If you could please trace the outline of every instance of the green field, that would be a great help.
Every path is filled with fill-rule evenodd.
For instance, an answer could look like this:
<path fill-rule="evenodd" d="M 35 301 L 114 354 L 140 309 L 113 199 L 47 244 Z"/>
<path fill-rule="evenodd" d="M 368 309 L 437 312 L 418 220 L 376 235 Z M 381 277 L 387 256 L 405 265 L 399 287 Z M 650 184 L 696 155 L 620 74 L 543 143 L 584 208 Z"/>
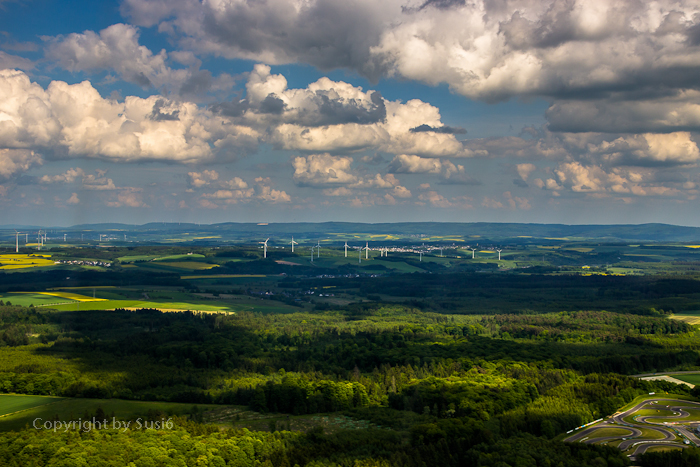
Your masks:
<path fill-rule="evenodd" d="M 233 306 L 221 304 L 213 304 L 210 300 L 206 304 L 194 302 L 153 301 L 147 300 L 108 300 L 99 302 L 90 302 L 81 304 L 80 308 L 84 310 L 108 310 L 118 308 L 155 308 L 163 310 L 180 310 L 184 311 L 188 310 L 214 312 L 229 312 L 236 311 Z M 64 311 L 72 311 L 78 309 L 78 303 L 71 304 L 59 305 L 51 308 Z"/>
<path fill-rule="evenodd" d="M 193 404 L 162 402 L 153 402 L 131 401 L 115 399 L 93 399 L 71 398 L 65 399 L 34 396 L 19 396 L 0 396 L 4 398 L 11 397 L 32 400 L 45 400 L 50 399 L 52 403 L 47 403 L 30 405 L 27 402 L 27 410 L 9 415 L 0 418 L 0 431 L 18 430 L 32 423 L 35 419 L 50 420 L 56 418 L 61 421 L 77 420 L 83 417 L 86 412 L 92 416 L 99 407 L 110 417 L 114 414 L 117 419 L 130 420 L 146 416 L 149 410 L 154 411 L 160 411 L 168 415 L 183 415 L 191 412 Z M 216 405 L 198 405 L 201 410 L 210 410 L 223 407 Z M 0 407 L 4 400 L 0 399 Z"/>
<path fill-rule="evenodd" d="M 134 300 L 111 300 L 78 304 L 76 303 L 52 306 L 51 308 L 62 311 L 76 311 L 79 305 L 81 310 L 109 310 L 117 308 L 131 309 L 136 308 L 144 308 L 159 309 L 165 311 L 185 311 L 222 312 L 226 313 L 246 311 L 268 313 L 282 313 L 297 312 L 301 309 L 278 302 L 247 297 L 239 300 L 229 302 L 209 300 L 201 302 L 193 301 L 182 302 L 174 301 Z"/>
<path fill-rule="evenodd" d="M 1 421 L 9 418 L 8 414 L 13 414 L 17 412 L 52 403 L 63 400 L 64 398 L 43 396 L 25 395 L 14 395 L 2 394 L 0 397 L 0 413 Z"/>
<path fill-rule="evenodd" d="M 690 374 L 672 375 L 673 378 L 690 383 L 696 385 L 700 385 L 700 373 L 696 373 L 698 374 Z"/>
<path fill-rule="evenodd" d="M 628 430 L 620 428 L 609 428 L 601 428 L 594 431 L 589 435 L 589 439 L 596 438 L 617 436 L 622 437 L 629 436 L 631 432 Z"/>
<path fill-rule="evenodd" d="M 33 304 L 35 306 L 45 306 L 58 303 L 67 303 L 65 302 L 78 303 L 75 301 L 70 299 L 36 293 L 23 293 L 21 294 L 5 293 L 0 295 L 0 300 L 6 302 L 10 301 L 14 305 L 28 306 Z"/>

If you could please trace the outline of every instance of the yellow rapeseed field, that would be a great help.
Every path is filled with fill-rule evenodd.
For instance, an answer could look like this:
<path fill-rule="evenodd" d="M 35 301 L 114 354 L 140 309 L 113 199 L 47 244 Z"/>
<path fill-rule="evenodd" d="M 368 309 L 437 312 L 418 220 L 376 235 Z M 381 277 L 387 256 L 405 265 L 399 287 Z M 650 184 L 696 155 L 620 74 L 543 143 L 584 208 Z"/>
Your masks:
<path fill-rule="evenodd" d="M 20 254 L 0 254 L 0 269 L 17 269 L 44 266 L 52 266 L 56 263 L 50 259 L 52 255 L 30 254 L 32 255 Z"/>
<path fill-rule="evenodd" d="M 74 293 L 66 292 L 11 292 L 18 294 L 26 293 L 47 295 L 77 301 L 83 302 L 102 301 L 107 301 L 107 299 L 99 298 L 95 298 L 87 296 Z"/>

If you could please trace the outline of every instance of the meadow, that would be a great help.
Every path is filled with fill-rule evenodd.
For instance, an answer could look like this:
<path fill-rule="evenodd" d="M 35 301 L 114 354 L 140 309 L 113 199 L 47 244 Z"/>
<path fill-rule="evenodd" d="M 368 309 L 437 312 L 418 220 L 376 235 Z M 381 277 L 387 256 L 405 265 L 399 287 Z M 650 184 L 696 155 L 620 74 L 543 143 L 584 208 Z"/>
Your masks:
<path fill-rule="evenodd" d="M 18 412 L 57 402 L 63 400 L 63 398 L 44 396 L 33 396 L 13 394 L 0 394 L 0 430 L 2 430 L 1 424 L 3 420 L 8 420 L 12 417 L 8 414 L 14 414 Z"/>
<path fill-rule="evenodd" d="M 193 404 L 144 401 L 130 401 L 115 399 L 54 398 L 47 397 L 12 395 L 0 395 L 0 411 L 12 409 L 4 399 L 9 398 L 20 399 L 14 403 L 22 408 L 0 417 L 0 431 L 21 430 L 27 426 L 32 427 L 32 423 L 39 418 L 41 421 L 54 420 L 65 422 L 90 419 L 101 409 L 110 422 L 113 417 L 119 420 L 151 419 L 160 417 L 187 416 L 193 412 Z M 206 405 L 203 410 L 215 410 L 221 407 L 216 405 Z"/>

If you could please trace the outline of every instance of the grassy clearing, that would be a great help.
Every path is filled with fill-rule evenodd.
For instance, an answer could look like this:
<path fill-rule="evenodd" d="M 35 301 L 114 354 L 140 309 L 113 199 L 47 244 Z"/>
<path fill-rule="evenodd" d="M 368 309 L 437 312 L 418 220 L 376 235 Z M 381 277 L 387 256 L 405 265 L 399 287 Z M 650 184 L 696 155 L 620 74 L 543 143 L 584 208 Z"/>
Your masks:
<path fill-rule="evenodd" d="M 208 300 L 204 301 L 190 300 L 185 301 L 159 300 L 108 300 L 92 302 L 81 304 L 77 302 L 53 306 L 51 307 L 59 311 L 90 310 L 111 310 L 116 308 L 133 309 L 150 308 L 165 311 L 181 311 L 222 312 L 226 313 L 237 312 L 285 313 L 298 312 L 299 308 L 273 301 L 253 298 L 244 298 L 230 301 L 218 300 Z"/>
<path fill-rule="evenodd" d="M 169 416 L 176 415 L 184 415 L 192 412 L 193 405 L 182 403 L 156 402 L 130 401 L 115 399 L 77 399 L 69 398 L 55 401 L 10 415 L 0 418 L 0 431 L 20 430 L 26 426 L 31 426 L 35 419 L 48 420 L 56 419 L 66 422 L 83 418 L 86 413 L 93 417 L 98 408 L 102 408 L 109 418 L 113 416 L 120 420 L 133 420 L 141 417 L 145 417 L 149 410 L 154 411 L 161 411 Z M 198 405 L 198 410 L 203 411 L 218 409 L 224 406 L 214 405 Z M 15 396 L 19 397 L 37 397 L 35 396 Z"/>
<path fill-rule="evenodd" d="M 696 385 L 700 385 L 700 373 L 696 374 L 687 374 L 673 375 L 672 374 L 673 378 Z"/>
<path fill-rule="evenodd" d="M 119 257 L 116 259 L 122 263 L 128 263 L 138 261 L 149 261 L 157 259 L 159 257 L 156 255 L 134 255 L 130 256 L 125 256 Z"/>
<path fill-rule="evenodd" d="M 611 428 L 605 427 L 607 428 L 601 428 L 597 429 L 590 434 L 589 433 L 589 438 L 613 437 L 613 436 L 626 437 L 630 435 L 631 431 L 621 428 Z"/>
<path fill-rule="evenodd" d="M 641 434 L 640 439 L 649 439 L 653 440 L 658 439 L 663 439 L 664 437 L 661 433 L 655 430 L 654 430 L 636 427 L 642 431 L 642 436 Z"/>
<path fill-rule="evenodd" d="M 20 395 L 2 394 L 0 397 L 0 416 L 4 416 L 13 413 L 63 400 L 64 398 L 43 396 L 25 395 Z"/>
<path fill-rule="evenodd" d="M 205 258 L 205 256 L 201 254 L 182 254 L 178 255 L 173 255 L 155 258 L 154 261 L 172 261 L 182 259 L 188 259 L 199 258 L 197 259 Z"/>
<path fill-rule="evenodd" d="M 182 281 L 183 280 L 210 279 L 229 278 L 264 278 L 268 276 L 264 275 L 257 275 L 235 274 L 216 274 L 214 275 L 191 275 L 181 276 Z"/>
<path fill-rule="evenodd" d="M 25 293 L 21 294 L 9 293 L 0 294 L 0 300 L 4 301 L 5 303 L 10 302 L 14 305 L 28 306 L 32 305 L 37 306 L 49 306 L 54 304 L 70 302 L 75 303 L 71 300 L 58 298 L 54 296 L 37 293 Z"/>
<path fill-rule="evenodd" d="M 670 316 L 670 320 L 671 319 L 682 321 L 692 325 L 700 325 L 700 312 L 685 312 L 681 314 L 674 314 Z"/>
<path fill-rule="evenodd" d="M 89 305 L 84 305 L 81 309 L 88 310 L 108 310 L 118 308 L 154 308 L 166 310 L 179 310 L 184 311 L 188 310 L 197 311 L 207 311 L 214 312 L 219 311 L 223 312 L 236 311 L 226 304 L 213 304 L 209 300 L 206 304 L 193 302 L 156 301 L 146 300 L 104 300 L 97 302 L 90 302 Z M 72 304 L 58 305 L 53 308 L 63 311 L 71 311 L 77 309 L 77 304 Z"/>
<path fill-rule="evenodd" d="M 191 270 L 202 270 L 211 269 L 219 266 L 218 264 L 214 264 L 201 262 L 190 261 L 176 262 L 172 262 L 168 261 L 163 263 L 171 267 L 180 269 Z"/>
<path fill-rule="evenodd" d="M 370 428 L 371 424 L 366 420 L 357 420 L 340 413 L 328 413 L 296 416 L 276 413 L 263 414 L 249 410 L 245 407 L 239 406 L 223 406 L 209 411 L 203 414 L 204 422 L 226 427 L 245 428 L 254 431 L 267 431 L 282 430 L 306 432 L 315 427 L 322 427 L 325 434 L 331 434 L 342 430 L 365 429 Z M 201 406 L 207 408 L 211 406 Z"/>

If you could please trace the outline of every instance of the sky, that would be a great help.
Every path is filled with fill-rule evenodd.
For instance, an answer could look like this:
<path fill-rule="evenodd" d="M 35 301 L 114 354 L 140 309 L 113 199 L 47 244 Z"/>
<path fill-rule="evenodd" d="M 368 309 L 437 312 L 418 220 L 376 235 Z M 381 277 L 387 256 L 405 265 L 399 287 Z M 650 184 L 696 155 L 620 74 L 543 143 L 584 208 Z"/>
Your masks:
<path fill-rule="evenodd" d="M 656 222 L 700 226 L 697 205 L 700 152 L 700 1 L 687 0 L 128 0 L 116 1 L 0 0 L 0 223 L 58 226 L 104 222 L 300 222 L 304 221 L 401 222 L 410 221 L 596 224 Z"/>

